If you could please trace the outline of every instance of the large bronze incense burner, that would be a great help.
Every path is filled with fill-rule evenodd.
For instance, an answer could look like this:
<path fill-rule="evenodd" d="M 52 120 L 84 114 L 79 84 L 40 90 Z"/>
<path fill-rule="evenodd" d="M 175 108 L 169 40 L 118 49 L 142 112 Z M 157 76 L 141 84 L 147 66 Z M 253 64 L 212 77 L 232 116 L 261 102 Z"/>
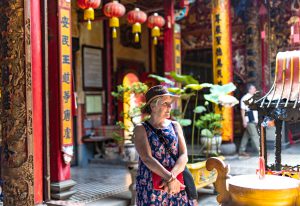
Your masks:
<path fill-rule="evenodd" d="M 247 102 L 250 108 L 258 111 L 259 117 L 259 129 L 261 125 L 261 155 L 264 159 L 267 166 L 267 154 L 266 137 L 264 128 L 265 124 L 264 119 L 269 119 L 274 120 L 275 125 L 276 129 L 275 146 L 275 171 L 282 171 L 281 157 L 282 135 L 283 123 L 299 121 L 300 119 L 300 111 L 299 113 L 300 105 L 300 51 L 289 51 L 285 52 L 279 52 L 276 57 L 276 61 L 275 76 L 273 84 L 269 91 L 262 97 L 260 98 L 258 94 L 251 99 Z"/>
<path fill-rule="evenodd" d="M 215 187 L 219 194 L 217 197 L 217 201 L 223 206 L 300 206 L 300 199 L 299 195 L 300 191 L 300 181 L 292 178 L 272 175 L 267 175 L 261 178 L 257 175 L 242 175 L 238 176 L 230 177 L 228 175 L 229 170 L 227 165 L 221 160 L 217 158 L 211 158 L 207 160 L 206 166 L 208 170 L 217 169 L 218 175 L 215 185 Z"/>
<path fill-rule="evenodd" d="M 259 175 L 243 175 L 232 177 L 228 176 L 229 169 L 222 160 L 216 158 L 212 158 L 207 161 L 206 166 L 208 170 L 217 169 L 218 175 L 215 185 L 219 194 L 217 198 L 218 202 L 223 206 L 300 206 L 300 181 L 289 177 L 270 175 L 265 175 L 265 164 L 269 172 L 279 174 L 283 174 L 283 166 L 281 162 L 282 128 L 283 122 L 300 121 L 300 51 L 278 52 L 276 59 L 275 79 L 270 91 L 266 93 L 262 98 L 256 95 L 245 103 L 252 109 L 258 111 L 259 115 L 260 143 L 260 166 Z M 267 162 L 267 152 L 265 128 L 270 122 L 274 122 L 276 127 L 275 146 L 275 162 L 274 167 L 268 167 Z M 299 164 L 296 166 L 284 166 L 286 173 L 286 168 L 292 168 L 287 172 L 299 174 L 299 169 L 295 172 L 293 168 L 299 168 Z"/>

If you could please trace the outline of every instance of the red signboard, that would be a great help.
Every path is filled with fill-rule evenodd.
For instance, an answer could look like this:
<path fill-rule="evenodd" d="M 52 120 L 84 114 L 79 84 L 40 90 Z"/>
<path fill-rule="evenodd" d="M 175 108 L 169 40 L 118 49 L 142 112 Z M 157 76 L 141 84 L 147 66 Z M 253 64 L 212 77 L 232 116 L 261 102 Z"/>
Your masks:
<path fill-rule="evenodd" d="M 72 109 L 72 50 L 71 19 L 71 4 L 70 0 L 60 0 L 58 9 L 59 13 L 59 20 L 58 24 L 59 26 L 59 43 L 60 53 L 59 51 L 60 59 L 60 120 L 60 125 L 61 130 L 60 135 L 62 150 L 64 154 L 64 159 L 66 163 L 69 163 L 73 155 L 73 132 Z"/>

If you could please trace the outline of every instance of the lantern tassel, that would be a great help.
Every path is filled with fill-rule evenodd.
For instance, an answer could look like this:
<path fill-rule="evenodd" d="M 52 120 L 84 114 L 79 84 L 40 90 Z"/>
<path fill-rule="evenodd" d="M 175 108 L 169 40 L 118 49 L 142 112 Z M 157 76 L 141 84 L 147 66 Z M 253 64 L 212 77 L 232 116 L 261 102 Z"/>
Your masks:
<path fill-rule="evenodd" d="M 159 27 L 155 26 L 151 31 L 152 38 L 153 37 L 159 37 L 160 35 L 160 31 Z"/>
<path fill-rule="evenodd" d="M 88 20 L 87 25 L 87 29 L 89 30 L 93 29 L 92 28 L 91 20 Z"/>
<path fill-rule="evenodd" d="M 112 38 L 116 39 L 117 37 L 117 32 L 115 27 L 113 27 L 112 30 Z"/>
<path fill-rule="evenodd" d="M 109 19 L 109 26 L 112 27 L 119 27 L 119 19 L 117 17 L 113 17 Z"/>
<path fill-rule="evenodd" d="M 139 34 L 137 33 L 135 33 L 135 36 L 134 40 L 136 43 L 139 42 Z"/>
<path fill-rule="evenodd" d="M 156 45 L 157 45 L 158 42 L 157 37 L 154 37 L 153 40 L 153 44 Z"/>
<path fill-rule="evenodd" d="M 90 7 L 90 8 L 84 10 L 84 20 L 94 20 L 94 9 Z"/>
<path fill-rule="evenodd" d="M 132 29 L 132 33 L 141 33 L 141 24 L 137 22 L 138 23 L 133 24 Z"/>

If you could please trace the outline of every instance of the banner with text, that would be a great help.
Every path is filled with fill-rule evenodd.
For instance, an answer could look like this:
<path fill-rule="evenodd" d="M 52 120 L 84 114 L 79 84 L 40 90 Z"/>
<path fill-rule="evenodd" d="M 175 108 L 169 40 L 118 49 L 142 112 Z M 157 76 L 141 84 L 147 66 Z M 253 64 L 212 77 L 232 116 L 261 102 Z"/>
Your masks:
<path fill-rule="evenodd" d="M 59 30 L 60 64 L 60 122 L 61 134 L 60 132 L 61 140 L 62 150 L 64 154 L 64 159 L 67 164 L 70 161 L 73 155 L 73 130 L 72 107 L 72 50 L 71 19 L 71 5 L 70 0 L 59 0 L 59 9 L 58 7 L 59 15 L 59 20 L 58 24 L 59 26 Z"/>
<path fill-rule="evenodd" d="M 230 0 L 212 0 L 212 27 L 213 49 L 213 64 L 214 84 L 224 85 L 232 81 L 232 52 L 231 45 L 232 47 L 231 38 L 231 31 L 230 8 Z M 233 108 L 227 108 L 218 106 L 215 108 L 217 113 L 221 113 L 223 117 L 222 128 L 222 137 L 223 141 L 233 141 Z"/>

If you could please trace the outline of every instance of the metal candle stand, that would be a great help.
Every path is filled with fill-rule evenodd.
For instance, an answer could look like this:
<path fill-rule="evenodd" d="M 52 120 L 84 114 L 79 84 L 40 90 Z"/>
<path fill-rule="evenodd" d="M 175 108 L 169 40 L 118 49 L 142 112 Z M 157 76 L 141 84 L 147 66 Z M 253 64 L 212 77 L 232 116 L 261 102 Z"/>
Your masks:
<path fill-rule="evenodd" d="M 276 132 L 275 145 L 275 171 L 282 171 L 281 156 L 282 134 L 282 125 L 283 121 L 287 122 L 296 121 L 300 119 L 300 57 L 300 51 L 288 51 L 286 52 L 278 52 L 276 59 L 276 64 L 275 77 L 274 82 L 271 88 L 266 95 L 260 98 L 258 94 L 256 94 L 249 100 L 244 103 L 249 104 L 249 108 L 253 110 L 257 110 L 259 115 L 259 128 L 265 117 L 269 117 L 275 121 Z M 267 164 L 266 132 L 264 128 L 262 132 L 260 128 L 261 143 L 260 154 L 264 157 L 266 166 Z M 294 167 L 289 167 L 292 171 L 296 168 L 299 173 L 299 166 Z"/>

